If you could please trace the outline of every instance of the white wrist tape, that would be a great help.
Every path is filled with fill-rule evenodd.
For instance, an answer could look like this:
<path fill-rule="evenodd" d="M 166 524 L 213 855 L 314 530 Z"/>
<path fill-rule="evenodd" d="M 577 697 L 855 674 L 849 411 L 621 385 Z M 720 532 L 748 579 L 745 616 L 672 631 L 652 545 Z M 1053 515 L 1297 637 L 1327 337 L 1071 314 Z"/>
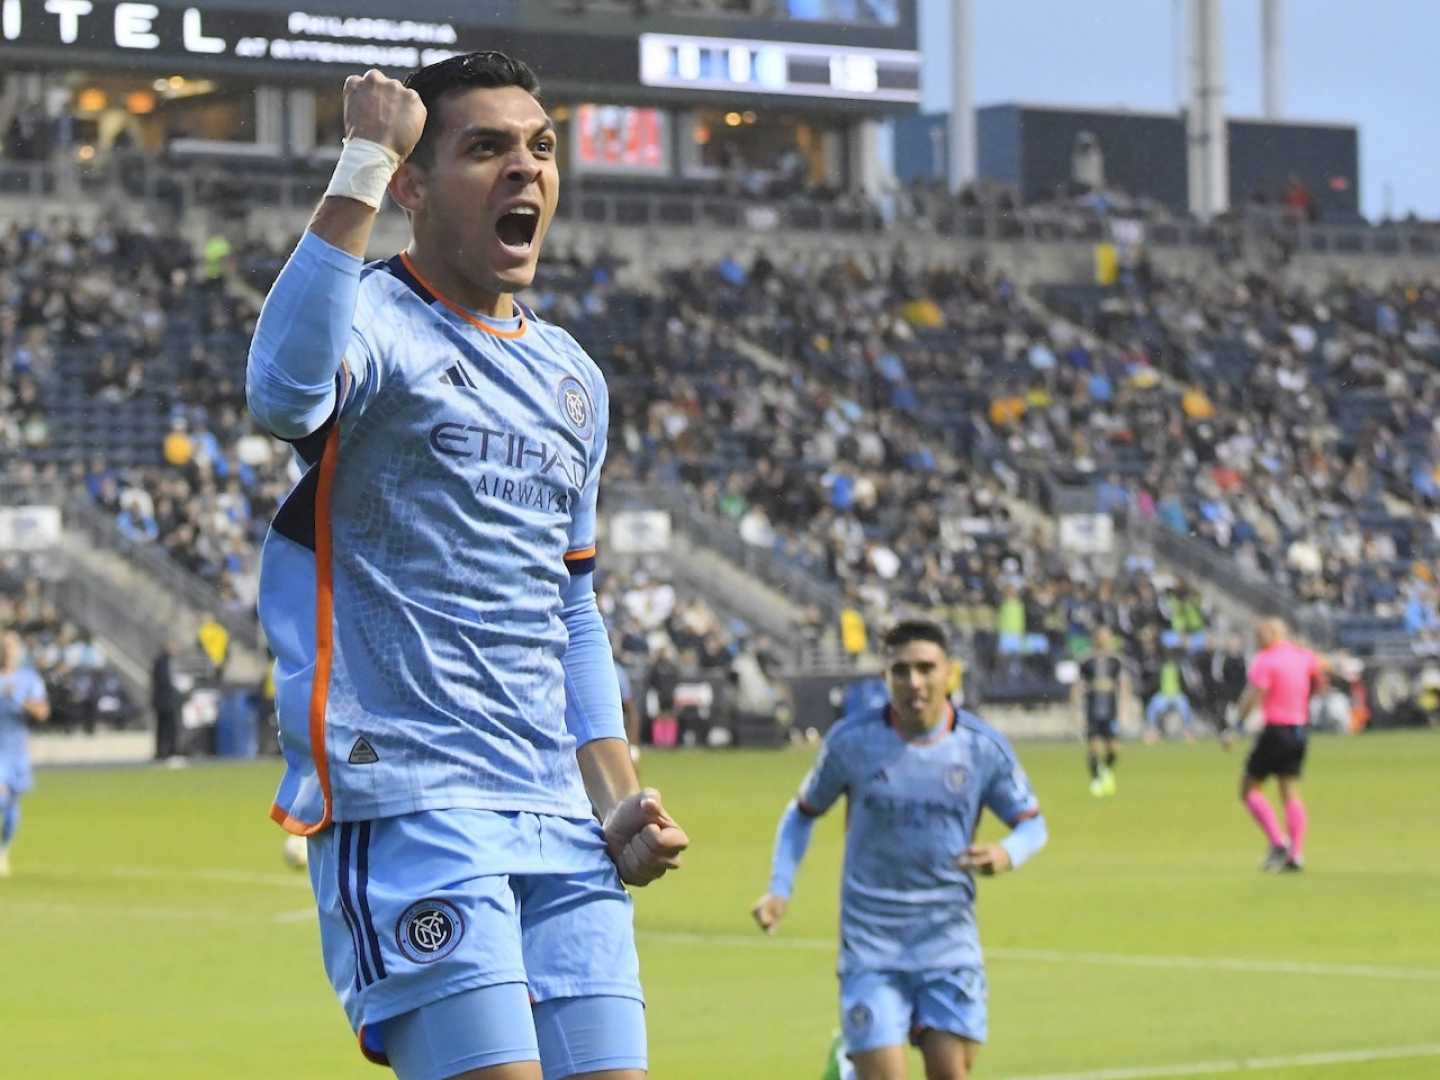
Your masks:
<path fill-rule="evenodd" d="M 381 144 L 362 138 L 350 138 L 345 140 L 342 152 L 325 194 L 354 199 L 379 210 L 390 180 L 401 164 L 401 159 L 393 150 Z"/>

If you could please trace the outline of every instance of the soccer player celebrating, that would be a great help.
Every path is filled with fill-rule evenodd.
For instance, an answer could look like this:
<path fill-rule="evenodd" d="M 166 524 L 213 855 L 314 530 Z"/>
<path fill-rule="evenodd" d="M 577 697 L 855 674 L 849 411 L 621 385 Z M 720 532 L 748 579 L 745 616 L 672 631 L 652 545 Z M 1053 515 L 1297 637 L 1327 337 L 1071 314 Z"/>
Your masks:
<path fill-rule="evenodd" d="M 904 1047 L 908 1037 L 921 1048 L 930 1080 L 965 1078 L 987 1034 L 986 981 L 974 912 L 975 875 L 995 875 L 1018 867 L 1044 845 L 1048 836 L 1034 793 L 1007 740 L 977 717 L 952 707 L 945 696 L 951 666 L 943 629 L 929 621 L 904 621 L 885 635 L 889 705 L 847 715 L 828 732 L 816 763 L 780 820 L 769 890 L 751 911 L 760 928 L 773 934 L 787 910 L 795 875 L 810 840 L 814 820 L 845 794 L 848 804 L 839 965 L 843 1045 L 861 1080 L 895 1080 L 906 1075 Z M 974 839 L 980 815 L 987 807 L 1014 830 L 1000 843 L 978 845 Z"/>
<path fill-rule="evenodd" d="M 1299 785 L 1306 753 L 1310 694 L 1323 689 L 1327 678 L 1322 660 L 1313 652 L 1288 640 L 1284 621 L 1269 617 L 1259 622 L 1255 636 L 1260 650 L 1250 665 L 1249 684 L 1235 709 L 1239 723 L 1260 703 L 1264 725 L 1246 762 L 1239 795 L 1270 843 L 1261 869 L 1280 872 L 1297 872 L 1303 869 L 1303 850 L 1308 816 Z M 1265 779 L 1275 776 L 1285 810 L 1288 839 L 1281 831 L 1275 812 L 1262 791 Z"/>
<path fill-rule="evenodd" d="M 1093 653 L 1080 665 L 1080 677 L 1076 684 L 1075 692 L 1081 699 L 1086 728 L 1087 762 L 1090 778 L 1090 793 L 1098 798 L 1116 793 L 1114 769 L 1117 759 L 1116 744 L 1119 703 L 1125 681 L 1125 663 L 1114 647 L 1114 636 L 1109 628 L 1102 626 L 1095 632 Z"/>
<path fill-rule="evenodd" d="M 518 304 L 512 294 L 529 285 L 557 202 L 556 134 L 529 67 L 498 52 L 460 55 L 417 71 L 402 84 L 374 71 L 345 81 L 346 144 L 325 197 L 265 303 L 250 353 L 246 385 L 252 412 L 310 465 L 276 514 L 263 552 L 259 608 L 276 661 L 277 708 L 286 767 L 271 817 L 308 840 L 326 969 L 367 1055 L 411 1080 L 550 1080 L 584 1074 L 611 1080 L 641 1078 L 647 1058 L 631 901 L 621 882 L 642 886 L 675 867 L 688 841 L 652 790 L 640 790 L 627 749 L 613 658 L 593 590 L 597 491 L 609 421 L 604 377 L 574 340 Z M 408 215 L 413 237 L 403 254 L 362 267 L 377 210 L 386 192 Z"/>
<path fill-rule="evenodd" d="M 38 673 L 24 661 L 24 646 L 18 633 L 7 629 L 0 637 L 0 877 L 8 877 L 10 873 L 9 849 L 18 830 L 21 797 L 34 786 L 28 750 L 27 719 L 42 723 L 49 718 L 50 710 L 44 683 Z"/>

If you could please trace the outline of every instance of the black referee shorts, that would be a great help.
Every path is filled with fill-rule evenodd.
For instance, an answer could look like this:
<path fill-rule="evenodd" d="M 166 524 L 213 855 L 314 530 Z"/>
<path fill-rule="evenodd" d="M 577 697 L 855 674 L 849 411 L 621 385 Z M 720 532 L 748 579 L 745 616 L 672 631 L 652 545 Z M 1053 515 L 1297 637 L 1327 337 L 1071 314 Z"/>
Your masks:
<path fill-rule="evenodd" d="M 1298 777 L 1302 774 L 1308 742 L 1308 731 L 1305 726 L 1289 725 L 1269 725 L 1262 730 L 1253 747 L 1245 766 L 1246 776 L 1256 780 L 1264 780 L 1271 776 Z"/>

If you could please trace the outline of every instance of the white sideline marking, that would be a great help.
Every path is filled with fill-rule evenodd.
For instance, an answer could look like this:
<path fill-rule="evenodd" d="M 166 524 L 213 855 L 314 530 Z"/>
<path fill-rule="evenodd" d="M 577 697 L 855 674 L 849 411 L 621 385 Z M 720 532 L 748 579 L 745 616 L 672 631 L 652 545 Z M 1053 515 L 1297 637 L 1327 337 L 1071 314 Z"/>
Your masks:
<path fill-rule="evenodd" d="M 78 903 L 25 900 L 15 902 L 0 900 L 0 914 L 23 912 L 44 916 L 61 915 L 79 919 L 94 920 L 98 917 L 171 922 L 211 922 L 229 924 L 252 924 L 266 920 L 264 913 L 244 913 L 222 909 L 208 909 L 99 904 L 87 905 Z"/>
<path fill-rule="evenodd" d="M 205 881 L 226 884 L 249 884 L 291 888 L 304 885 L 308 890 L 309 881 L 307 874 L 296 872 L 264 872 L 229 869 L 188 869 L 132 866 L 109 866 L 87 867 L 47 864 L 35 866 L 36 876 L 85 877 L 107 877 L 123 879 L 156 880 L 184 880 Z"/>
<path fill-rule="evenodd" d="M 1430 981 L 1440 981 L 1440 969 L 1255 960 L 1242 958 L 1166 956 L 1020 949 L 1016 948 L 992 948 L 984 951 L 991 959 L 1144 968 L 1241 971 L 1255 973 Z M 785 937 L 783 933 L 773 937 L 760 934 L 749 935 L 640 930 L 640 939 L 679 944 L 834 952 L 837 946 L 831 939 Z"/>
<path fill-rule="evenodd" d="M 0 913 L 26 913 L 63 916 L 74 918 L 93 918 L 97 915 L 151 921 L 216 922 L 230 924 L 252 924 L 266 921 L 281 925 L 300 924 L 316 920 L 316 910 L 313 906 L 270 914 L 262 911 L 243 912 L 221 908 L 195 908 L 97 904 L 89 905 L 72 902 L 50 902 L 31 900 L 11 902 L 0 898 Z"/>
<path fill-rule="evenodd" d="M 318 921 L 317 909 L 313 906 L 305 908 L 284 912 L 275 915 L 272 921 L 279 924 L 301 923 L 314 920 Z"/>
<path fill-rule="evenodd" d="M 1003 948 L 985 950 L 987 955 L 1002 959 L 1062 963 L 1081 963 L 1094 965 L 1168 969 L 1175 968 L 1220 970 L 1259 973 L 1433 981 L 1440 981 L 1440 969 L 1282 961 L 1253 960 L 1244 958 L 1214 957 L 1160 956 Z"/>
<path fill-rule="evenodd" d="M 1079 1072 L 1014 1075 L 1002 1080 L 1152 1080 L 1156 1078 L 1181 1077 L 1304 1067 L 1317 1067 L 1388 1060 L 1440 1057 L 1440 1043 L 1347 1051 L 1305 1054 L 1283 1057 L 1249 1058 L 1160 1066 L 1148 1066 Z"/>
<path fill-rule="evenodd" d="M 172 871 L 158 868 L 128 867 L 113 867 L 108 872 L 111 876 L 130 879 L 161 879 L 171 877 L 182 877 L 195 880 L 231 884 L 271 885 L 281 887 L 310 886 L 306 874 L 276 872 L 272 873 L 236 870 L 213 869 Z"/>
<path fill-rule="evenodd" d="M 1230 874 L 1240 877 L 1254 877 L 1254 862 L 1221 855 L 1200 855 L 1183 858 L 1141 860 L 1126 856 L 1098 853 L 1078 858 L 1061 856 L 1047 857 L 1044 865 L 1048 868 L 1076 871 L 1107 870 L 1112 880 L 1115 872 L 1133 871 L 1136 875 L 1151 878 L 1160 870 L 1168 876 Z M 1347 863 L 1342 866 L 1326 865 L 1323 870 L 1325 878 L 1378 877 L 1430 880 L 1440 877 L 1440 869 L 1395 864 L 1365 865 Z"/>
<path fill-rule="evenodd" d="M 985 950 L 987 956 L 998 960 L 1154 969 L 1181 969 L 1430 982 L 1440 982 L 1440 969 L 1237 958 L 1098 953 L 999 947 Z M 35 867 L 36 876 L 87 877 L 105 876 L 122 879 L 159 880 L 189 880 L 293 888 L 309 886 L 306 874 L 289 871 L 266 872 L 219 868 L 192 870 L 136 866 L 90 867 L 43 865 Z M 830 952 L 837 948 L 835 939 L 749 934 L 639 930 L 639 938 L 672 944 Z M 241 917 L 205 909 L 118 907 L 106 905 L 103 910 L 149 918 L 173 917 L 222 921 L 253 921 L 253 917 Z M 259 916 L 281 924 L 303 921 L 315 915 L 312 908 Z M 87 910 L 76 904 L 61 902 L 50 910 Z"/>

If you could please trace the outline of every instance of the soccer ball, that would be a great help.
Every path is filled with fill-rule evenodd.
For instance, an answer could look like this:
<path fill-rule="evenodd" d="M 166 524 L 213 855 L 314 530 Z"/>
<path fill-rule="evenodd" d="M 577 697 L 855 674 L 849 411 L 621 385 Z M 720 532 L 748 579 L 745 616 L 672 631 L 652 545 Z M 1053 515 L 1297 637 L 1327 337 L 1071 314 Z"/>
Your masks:
<path fill-rule="evenodd" d="M 308 864 L 308 847 L 306 839 L 300 836 L 292 835 L 286 837 L 282 849 L 282 856 L 287 865 L 297 870 L 306 868 Z"/>

